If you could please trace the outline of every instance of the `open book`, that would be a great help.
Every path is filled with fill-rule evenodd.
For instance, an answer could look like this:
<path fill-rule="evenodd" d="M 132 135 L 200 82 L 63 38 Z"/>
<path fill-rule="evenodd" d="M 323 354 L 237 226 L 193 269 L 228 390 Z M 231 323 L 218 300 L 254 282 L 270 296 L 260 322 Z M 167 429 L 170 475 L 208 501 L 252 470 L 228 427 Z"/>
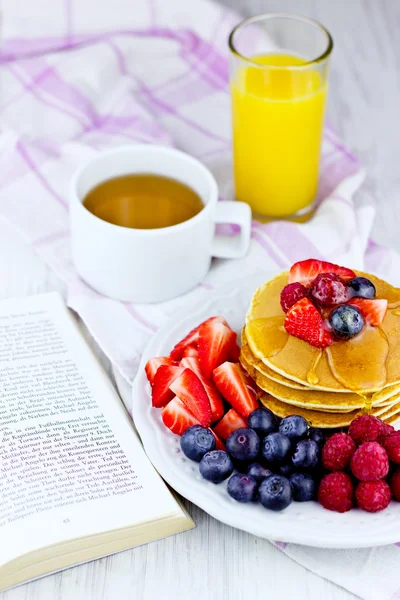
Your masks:
<path fill-rule="evenodd" d="M 117 393 L 81 334 L 75 321 L 57 293 L 0 301 L 0 590 L 52 572 L 192 528 L 194 524 L 170 492 L 147 458 Z"/>

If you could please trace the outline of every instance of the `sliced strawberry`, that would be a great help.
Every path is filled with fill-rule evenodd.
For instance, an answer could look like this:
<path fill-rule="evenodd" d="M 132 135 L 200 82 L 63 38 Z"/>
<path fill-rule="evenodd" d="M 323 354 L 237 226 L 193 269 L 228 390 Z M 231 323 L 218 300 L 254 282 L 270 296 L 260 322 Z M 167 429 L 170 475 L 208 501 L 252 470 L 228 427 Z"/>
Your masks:
<path fill-rule="evenodd" d="M 387 312 L 388 306 L 388 301 L 385 299 L 375 299 L 353 298 L 347 303 L 357 307 L 360 311 L 365 321 L 371 325 L 371 326 L 378 327 L 382 324 Z"/>
<path fill-rule="evenodd" d="M 345 281 L 349 280 L 355 277 L 356 275 L 352 270 L 326 261 L 322 261 L 315 259 L 308 259 L 295 263 L 290 269 L 289 274 L 288 283 L 299 282 L 306 286 L 311 284 L 311 283 L 320 273 L 333 273 L 337 275 Z"/>
<path fill-rule="evenodd" d="M 186 347 L 183 351 L 182 357 L 184 358 L 187 357 L 198 357 L 198 353 L 197 344 L 195 345 L 190 345 Z"/>
<path fill-rule="evenodd" d="M 284 327 L 289 334 L 305 341 L 318 348 L 324 348 L 330 345 L 333 341 L 333 337 L 331 333 L 325 329 L 322 317 L 317 309 L 307 298 L 303 298 L 291 307 L 286 316 L 284 323 Z"/>
<path fill-rule="evenodd" d="M 208 427 L 211 422 L 211 409 L 209 400 L 203 384 L 197 375 L 191 370 L 191 369 L 186 368 L 177 379 L 175 379 L 170 387 L 171 391 L 180 399 L 195 416 L 203 427 Z"/>
<path fill-rule="evenodd" d="M 155 375 L 158 369 L 162 365 L 178 366 L 176 365 L 178 364 L 169 357 L 157 357 L 149 359 L 146 364 L 145 369 L 146 375 L 151 385 L 153 385 Z"/>
<path fill-rule="evenodd" d="M 221 450 L 226 451 L 226 447 L 224 443 L 220 437 L 211 429 L 209 429 L 213 435 L 215 439 L 216 444 L 215 449 L 217 450 Z"/>
<path fill-rule="evenodd" d="M 238 362 L 239 360 L 241 349 L 241 347 L 236 343 L 232 348 L 229 354 L 228 359 L 229 361 L 234 362 Z"/>
<path fill-rule="evenodd" d="M 213 377 L 217 388 L 225 399 L 242 417 L 247 418 L 250 413 L 258 407 L 258 403 L 253 393 L 250 389 L 242 368 L 239 363 L 235 363 L 225 362 L 213 371 Z"/>
<path fill-rule="evenodd" d="M 236 333 L 232 331 L 229 327 L 219 322 L 213 322 L 209 323 L 205 322 L 200 328 L 199 333 L 198 346 L 200 366 L 203 373 L 206 377 L 211 378 L 214 369 L 227 360 L 236 343 Z"/>
<path fill-rule="evenodd" d="M 240 428 L 247 427 L 247 422 L 232 408 L 227 412 L 221 420 L 214 428 L 214 432 L 220 437 L 225 440 L 226 440 L 233 431 Z"/>
<path fill-rule="evenodd" d="M 201 324 L 190 331 L 186 337 L 177 344 L 175 346 L 171 352 L 170 357 L 174 360 L 179 361 L 183 356 L 184 351 L 187 346 L 197 345 L 198 338 L 201 325 L 212 322 L 220 322 L 228 326 L 227 323 L 223 317 L 211 317 L 205 321 Z"/>
<path fill-rule="evenodd" d="M 193 425 L 199 425 L 200 423 L 179 398 L 174 397 L 163 410 L 161 414 L 164 425 L 177 435 L 182 435 L 187 428 Z"/>
<path fill-rule="evenodd" d="M 183 367 L 167 365 L 161 365 L 158 369 L 154 378 L 152 390 L 152 405 L 157 408 L 164 407 L 174 397 L 174 393 L 170 390 L 170 386 L 176 378 L 180 376 L 183 371 Z"/>
<path fill-rule="evenodd" d="M 223 416 L 224 412 L 223 399 L 212 381 L 204 377 L 201 371 L 200 366 L 199 359 L 195 357 L 184 357 L 179 364 L 183 367 L 191 369 L 199 378 L 203 385 L 207 394 L 210 403 L 211 411 L 211 422 L 216 422 Z"/>

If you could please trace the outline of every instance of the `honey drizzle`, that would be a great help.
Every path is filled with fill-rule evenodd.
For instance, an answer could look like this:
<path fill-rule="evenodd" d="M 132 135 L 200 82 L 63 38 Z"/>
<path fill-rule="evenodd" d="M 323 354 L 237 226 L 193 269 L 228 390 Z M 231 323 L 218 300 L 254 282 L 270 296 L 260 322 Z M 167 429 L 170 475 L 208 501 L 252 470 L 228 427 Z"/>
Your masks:
<path fill-rule="evenodd" d="M 322 350 L 319 350 L 315 356 L 315 357 L 307 373 L 307 380 L 310 385 L 313 386 L 318 385 L 316 384 L 320 381 L 316 373 L 316 369 L 321 359 L 323 352 Z"/>

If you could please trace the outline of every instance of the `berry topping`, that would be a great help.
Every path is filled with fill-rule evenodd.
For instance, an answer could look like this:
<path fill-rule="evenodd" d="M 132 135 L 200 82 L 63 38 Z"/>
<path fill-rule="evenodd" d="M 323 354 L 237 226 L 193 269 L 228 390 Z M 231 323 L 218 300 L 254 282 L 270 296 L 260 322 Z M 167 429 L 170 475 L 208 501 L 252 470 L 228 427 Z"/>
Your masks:
<path fill-rule="evenodd" d="M 205 479 L 214 483 L 219 483 L 228 478 L 232 474 L 234 467 L 233 463 L 227 452 L 220 450 L 214 450 L 205 454 L 200 461 L 199 468 L 201 474 Z"/>
<path fill-rule="evenodd" d="M 311 285 L 311 293 L 312 299 L 316 301 L 321 306 L 326 307 L 330 307 L 347 302 L 348 297 L 347 288 L 339 276 L 333 273 L 325 273 L 318 275 Z"/>
<path fill-rule="evenodd" d="M 280 475 L 271 475 L 262 481 L 259 488 L 259 498 L 262 505 L 266 508 L 275 511 L 281 511 L 291 504 L 292 500 L 292 487 L 288 479 Z"/>
<path fill-rule="evenodd" d="M 341 513 L 348 511 L 353 507 L 353 487 L 351 479 L 348 474 L 341 472 L 336 472 L 327 474 L 320 482 L 318 493 L 318 501 L 324 508 Z"/>
<path fill-rule="evenodd" d="M 394 427 L 391 425 L 382 421 L 381 424 L 381 430 L 377 441 L 382 445 L 384 446 L 384 441 L 387 436 L 391 433 L 395 431 Z"/>
<path fill-rule="evenodd" d="M 180 376 L 174 380 L 170 387 L 171 391 L 180 399 L 195 416 L 203 427 L 208 427 L 211 422 L 211 409 L 209 400 L 203 384 L 195 373 L 189 369 L 184 369 Z"/>
<path fill-rule="evenodd" d="M 255 396 L 254 391 L 249 385 L 248 380 L 245 375 L 240 364 L 236 363 L 225 362 L 213 371 L 213 378 L 217 388 L 228 403 L 242 416 L 246 418 L 259 406 Z"/>
<path fill-rule="evenodd" d="M 299 441 L 296 445 L 295 450 L 292 457 L 292 462 L 294 467 L 301 469 L 314 469 L 318 465 L 320 452 L 319 447 L 315 441 L 308 439 Z"/>
<path fill-rule="evenodd" d="M 325 329 L 323 319 L 315 306 L 306 298 L 304 298 L 291 307 L 286 316 L 284 323 L 284 327 L 289 334 L 305 341 L 318 348 L 324 348 L 330 345 L 333 341 L 333 337 L 331 333 Z"/>
<path fill-rule="evenodd" d="M 216 422 L 223 416 L 224 412 L 223 399 L 212 381 L 204 377 L 201 371 L 198 357 L 191 356 L 189 357 L 185 357 L 180 361 L 180 366 L 191 369 L 199 378 L 204 387 L 210 403 L 211 411 L 211 422 Z"/>
<path fill-rule="evenodd" d="M 306 286 L 310 284 L 319 274 L 326 273 L 333 273 L 339 276 L 342 280 L 347 281 L 355 277 L 355 273 L 349 269 L 329 262 L 316 260 L 317 259 L 310 259 L 298 262 L 293 265 L 290 270 L 288 279 L 289 283 L 299 282 Z"/>
<path fill-rule="evenodd" d="M 365 321 L 372 326 L 378 327 L 382 324 L 387 312 L 388 305 L 388 301 L 385 299 L 374 299 L 354 298 L 349 301 L 349 304 L 358 308 L 362 315 Z"/>
<path fill-rule="evenodd" d="M 170 386 L 183 371 L 183 368 L 176 366 L 172 366 L 165 364 L 158 368 L 154 378 L 152 390 L 152 406 L 159 408 L 166 406 L 170 400 L 172 400 L 175 394 L 170 390 Z"/>
<path fill-rule="evenodd" d="M 400 501 L 400 469 L 397 469 L 394 473 L 391 479 L 390 484 L 391 491 L 393 496 L 396 500 Z"/>
<path fill-rule="evenodd" d="M 260 449 L 260 440 L 256 432 L 251 429 L 241 428 L 233 432 L 226 441 L 227 450 L 232 458 L 243 461 L 250 461 L 256 458 Z"/>
<path fill-rule="evenodd" d="M 223 439 L 226 440 L 232 432 L 240 428 L 245 428 L 247 425 L 245 420 L 232 408 L 227 412 L 217 425 L 214 426 L 214 430 L 217 435 Z"/>
<path fill-rule="evenodd" d="M 216 322 L 222 323 L 226 326 L 228 326 L 227 323 L 223 317 L 211 317 L 205 321 L 205 322 L 191 330 L 186 337 L 177 344 L 176 344 L 170 354 L 171 359 L 175 361 L 179 361 L 184 355 L 185 349 L 189 347 L 194 347 L 198 344 L 199 332 L 201 325 Z"/>
<path fill-rule="evenodd" d="M 263 439 L 261 451 L 263 456 L 269 463 L 277 465 L 284 463 L 289 456 L 291 451 L 291 443 L 288 437 L 278 432 L 272 432 Z"/>
<path fill-rule="evenodd" d="M 357 297 L 370 299 L 375 298 L 376 294 L 376 289 L 373 283 L 369 279 L 359 276 L 361 277 L 355 277 L 349 281 L 347 283 L 350 297 Z"/>
<path fill-rule="evenodd" d="M 356 450 L 356 445 L 352 438 L 345 433 L 337 433 L 328 439 L 322 450 L 322 463 L 324 468 L 333 471 L 340 471 L 346 469 L 350 462 L 352 456 Z"/>
<path fill-rule="evenodd" d="M 236 501 L 246 503 L 255 500 L 257 492 L 258 484 L 255 478 L 248 474 L 242 474 L 236 473 L 230 477 L 227 487 L 227 491 L 230 496 Z"/>
<path fill-rule="evenodd" d="M 310 427 L 308 433 L 308 437 L 314 441 L 318 444 L 319 448 L 322 448 L 325 443 L 325 436 L 321 429 L 316 428 L 314 427 Z"/>
<path fill-rule="evenodd" d="M 370 441 L 378 441 L 384 424 L 380 419 L 372 415 L 364 414 L 353 420 L 349 427 L 348 432 L 349 435 L 358 445 Z"/>
<path fill-rule="evenodd" d="M 195 416 L 190 412 L 179 398 L 174 397 L 162 411 L 161 415 L 164 425 L 177 435 L 182 435 L 187 428 L 194 425 L 199 425 L 199 423 Z"/>
<path fill-rule="evenodd" d="M 248 468 L 248 474 L 252 476 L 258 482 L 260 482 L 267 477 L 271 475 L 272 475 L 272 473 L 269 469 L 258 463 L 252 463 Z"/>
<path fill-rule="evenodd" d="M 268 434 L 276 430 L 277 426 L 277 420 L 274 414 L 269 409 L 265 408 L 257 408 L 249 415 L 248 422 L 248 427 L 256 431 L 256 432 L 260 437 L 264 437 Z"/>
<path fill-rule="evenodd" d="M 384 480 L 377 480 L 375 481 L 363 481 L 358 484 L 355 493 L 356 502 L 358 507 L 368 512 L 374 513 L 386 509 L 391 500 L 391 493 L 389 485 Z"/>
<path fill-rule="evenodd" d="M 329 321 L 333 331 L 336 336 L 343 339 L 349 339 L 360 333 L 364 325 L 364 321 L 360 311 L 356 307 L 345 304 L 333 310 L 329 317 Z"/>
<path fill-rule="evenodd" d="M 161 365 L 177 366 L 177 363 L 173 361 L 170 357 L 156 357 L 152 358 L 146 363 L 145 370 L 147 378 L 152 387 L 153 385 L 155 376 L 158 369 Z"/>
<path fill-rule="evenodd" d="M 204 455 L 208 452 L 215 449 L 216 445 L 216 441 L 213 434 L 210 430 L 206 429 L 199 425 L 195 425 L 188 428 L 182 435 L 180 442 L 181 448 L 186 457 L 194 461 L 199 462 Z"/>
<path fill-rule="evenodd" d="M 283 418 L 279 425 L 279 432 L 282 434 L 287 436 L 292 442 L 296 442 L 303 438 L 307 436 L 308 430 L 308 422 L 302 416 L 294 415 L 290 415 L 290 416 Z"/>
<path fill-rule="evenodd" d="M 358 447 L 351 459 L 351 470 L 355 477 L 361 481 L 372 481 L 384 478 L 388 474 L 389 468 L 389 463 L 388 454 L 382 446 L 376 442 L 365 442 Z"/>
<path fill-rule="evenodd" d="M 315 482 L 311 475 L 307 474 L 299 473 L 294 473 L 290 476 L 289 480 L 292 486 L 293 494 L 293 500 L 299 502 L 304 502 L 312 500 L 315 498 L 316 490 Z"/>
<path fill-rule="evenodd" d="M 198 345 L 199 360 L 201 369 L 205 377 L 211 378 L 213 370 L 226 361 L 236 344 L 236 333 L 226 325 L 220 322 L 213 321 L 211 322 L 206 322 L 200 326 L 199 330 Z"/>
<path fill-rule="evenodd" d="M 280 301 L 282 309 L 285 313 L 298 301 L 305 297 L 308 297 L 309 293 L 308 289 L 300 283 L 295 282 L 289 284 L 284 287 L 281 293 L 280 297 Z"/>
<path fill-rule="evenodd" d="M 394 431 L 386 436 L 383 441 L 383 445 L 389 457 L 390 461 L 396 464 L 400 464 L 400 431 Z"/>

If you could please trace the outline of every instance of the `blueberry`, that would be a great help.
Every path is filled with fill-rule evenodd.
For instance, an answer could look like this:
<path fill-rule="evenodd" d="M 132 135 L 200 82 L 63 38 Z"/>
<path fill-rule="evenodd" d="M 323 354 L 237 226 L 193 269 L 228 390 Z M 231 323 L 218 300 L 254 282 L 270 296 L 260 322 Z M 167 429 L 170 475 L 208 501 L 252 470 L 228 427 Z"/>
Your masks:
<path fill-rule="evenodd" d="M 320 453 L 319 448 L 316 442 L 307 438 L 306 440 L 302 440 L 297 443 L 294 453 L 292 457 L 292 461 L 293 465 L 297 468 L 304 469 L 312 469 L 318 466 Z"/>
<path fill-rule="evenodd" d="M 257 457 L 260 449 L 260 440 L 257 434 L 254 430 L 246 428 L 239 428 L 230 434 L 226 442 L 226 447 L 228 452 L 232 458 L 242 461 L 253 460 Z"/>
<path fill-rule="evenodd" d="M 186 457 L 194 461 L 199 462 L 206 453 L 215 449 L 216 441 L 211 431 L 199 425 L 194 425 L 185 430 L 180 440 L 181 448 Z"/>
<path fill-rule="evenodd" d="M 246 475 L 237 473 L 231 476 L 228 482 L 227 489 L 229 495 L 234 499 L 239 502 L 249 502 L 255 500 L 257 492 L 258 484 L 255 478 L 250 475 Z"/>
<path fill-rule="evenodd" d="M 285 477 L 289 477 L 295 470 L 292 464 L 284 464 L 279 467 L 279 473 Z"/>
<path fill-rule="evenodd" d="M 258 482 L 260 482 L 267 477 L 271 475 L 272 475 L 272 473 L 269 469 L 258 463 L 252 463 L 249 467 L 247 472 L 250 475 Z"/>
<path fill-rule="evenodd" d="M 325 435 L 320 429 L 312 427 L 309 430 L 308 435 L 309 439 L 311 439 L 317 443 L 320 449 L 325 443 Z"/>
<path fill-rule="evenodd" d="M 369 299 L 375 298 L 376 294 L 376 289 L 373 283 L 368 279 L 364 277 L 355 277 L 347 283 L 349 294 L 352 297 L 359 297 Z"/>
<path fill-rule="evenodd" d="M 299 473 L 294 473 L 290 476 L 289 480 L 292 486 L 293 494 L 293 499 L 298 502 L 304 502 L 312 500 L 315 498 L 316 486 L 313 478 L 309 474 Z"/>
<path fill-rule="evenodd" d="M 296 442 L 303 438 L 307 435 L 308 429 L 308 422 L 301 416 L 296 415 L 293 415 L 283 418 L 279 425 L 279 432 L 282 434 L 287 436 L 292 442 Z"/>
<path fill-rule="evenodd" d="M 335 335 L 340 338 L 347 339 L 351 338 L 360 333 L 364 325 L 364 320 L 359 310 L 353 306 L 345 304 L 333 310 L 330 315 L 329 321 Z"/>
<path fill-rule="evenodd" d="M 231 457 L 234 467 L 238 472 L 243 473 L 248 473 L 249 464 L 252 464 L 247 461 L 234 459 Z"/>
<path fill-rule="evenodd" d="M 212 450 L 203 456 L 199 465 L 199 469 L 202 476 L 206 479 L 214 483 L 219 483 L 228 478 L 233 473 L 233 463 L 227 452 L 220 450 Z"/>
<path fill-rule="evenodd" d="M 291 443 L 288 437 L 278 432 L 274 432 L 267 435 L 262 442 L 262 449 L 261 451 L 263 456 L 269 463 L 278 465 L 284 463 L 290 453 L 291 447 Z"/>
<path fill-rule="evenodd" d="M 277 421 L 275 416 L 272 411 L 266 408 L 257 408 L 249 415 L 248 420 L 248 427 L 256 431 L 256 432 L 261 438 L 274 431 L 276 431 L 277 427 Z"/>
<path fill-rule="evenodd" d="M 280 511 L 289 506 L 292 501 L 292 488 L 288 479 L 280 475 L 271 475 L 262 481 L 259 488 L 259 498 L 262 505 L 266 508 L 276 511 Z"/>

